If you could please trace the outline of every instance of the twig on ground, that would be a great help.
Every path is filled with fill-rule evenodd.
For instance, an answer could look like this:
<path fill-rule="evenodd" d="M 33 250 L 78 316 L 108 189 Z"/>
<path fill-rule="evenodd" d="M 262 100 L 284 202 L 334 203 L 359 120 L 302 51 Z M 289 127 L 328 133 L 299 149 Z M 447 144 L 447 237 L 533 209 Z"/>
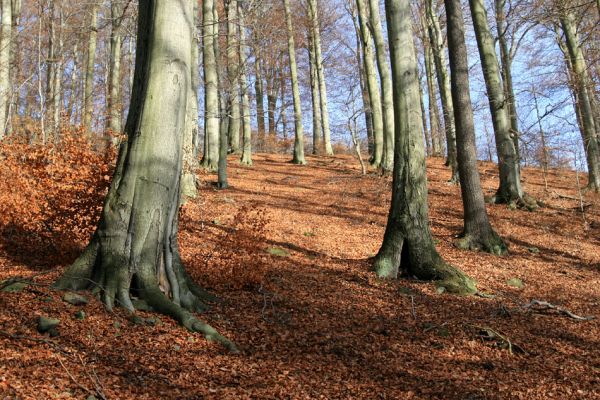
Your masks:
<path fill-rule="evenodd" d="M 577 315 L 568 310 L 545 301 L 541 301 L 533 299 L 530 303 L 523 305 L 523 308 L 534 311 L 541 312 L 539 311 L 553 310 L 557 311 L 559 314 L 563 314 L 573 319 L 581 321 L 588 321 L 596 318 L 592 316 L 585 317 Z"/>

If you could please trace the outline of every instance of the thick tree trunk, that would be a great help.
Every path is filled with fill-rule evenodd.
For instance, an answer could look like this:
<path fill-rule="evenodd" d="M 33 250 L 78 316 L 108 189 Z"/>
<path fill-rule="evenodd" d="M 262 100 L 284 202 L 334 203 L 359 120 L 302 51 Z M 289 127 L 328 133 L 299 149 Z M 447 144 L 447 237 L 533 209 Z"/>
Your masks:
<path fill-rule="evenodd" d="M 379 0 L 368 0 L 369 6 L 369 23 L 374 41 L 375 45 L 378 73 L 379 71 L 381 93 L 382 97 L 382 112 L 384 132 L 384 141 L 382 161 L 382 169 L 386 172 L 391 172 L 393 168 L 394 158 L 394 114 L 393 97 L 391 75 L 387 57 L 386 44 L 384 37 L 380 14 L 379 4 Z"/>
<path fill-rule="evenodd" d="M 383 243 L 375 260 L 375 269 L 379 277 L 396 278 L 401 270 L 404 274 L 426 280 L 438 281 L 438 286 L 449 292 L 463 294 L 471 294 L 477 291 L 474 281 L 458 270 L 446 263 L 436 251 L 429 226 L 427 187 L 427 180 L 419 101 L 417 62 L 413 41 L 410 3 L 403 0 L 386 0 L 387 23 L 391 57 L 396 125 L 392 202 Z"/>
<path fill-rule="evenodd" d="M 318 4 L 317 0 L 309 0 L 309 9 L 314 45 L 314 49 L 315 65 L 317 74 L 319 89 L 319 104 L 321 112 L 324 150 L 326 155 L 333 156 L 333 149 L 331 143 L 331 132 L 329 116 L 327 89 L 325 75 L 325 70 L 323 64 L 322 46 L 321 41 L 320 23 L 318 11 Z"/>
<path fill-rule="evenodd" d="M 374 145 L 373 154 L 371 160 L 371 165 L 376 168 L 382 167 L 384 146 L 384 127 L 383 118 L 382 99 L 378 83 L 373 51 L 371 34 L 368 25 L 369 16 L 365 0 L 356 0 L 361 40 L 363 51 L 363 59 L 365 71 L 365 78 L 370 100 L 373 129 Z"/>
<path fill-rule="evenodd" d="M 111 25 L 109 75 L 108 84 L 108 88 L 107 111 L 108 115 L 107 128 L 116 133 L 120 133 L 122 130 L 121 122 L 122 118 L 121 81 L 121 61 L 122 39 L 122 27 L 124 8 L 123 0 L 111 0 Z"/>
<path fill-rule="evenodd" d="M 182 149 L 191 73 L 192 13 L 192 2 L 177 2 L 169 0 L 141 0 L 139 9 L 138 40 L 135 79 L 130 110 L 126 126 L 129 141 L 122 145 L 114 177 L 104 206 L 100 223 L 90 243 L 81 256 L 56 283 L 57 288 L 76 290 L 92 287 L 101 289 L 103 303 L 110 311 L 116 303 L 133 312 L 132 291 L 157 311 L 173 317 L 188 329 L 204 333 L 207 338 L 218 341 L 234 352 L 235 345 L 217 333 L 214 329 L 195 318 L 191 312 L 202 306 L 200 298 L 205 293 L 191 282 L 180 260 L 177 241 L 177 222 Z"/>
<path fill-rule="evenodd" d="M 239 60 L 239 44 L 237 26 L 238 22 L 237 13 L 237 0 L 229 0 L 226 2 L 227 14 L 227 69 L 229 85 L 229 90 L 230 110 L 228 126 L 229 130 L 227 134 L 231 151 L 237 154 L 240 150 L 240 142 L 239 138 L 241 122 L 239 79 L 239 71 L 240 67 Z"/>
<path fill-rule="evenodd" d="M 84 88 L 83 125 L 90 138 L 92 134 L 92 122 L 94 102 L 93 94 L 94 88 L 94 79 L 97 39 L 97 34 L 98 28 L 97 23 L 98 5 L 96 0 L 93 0 L 92 4 L 89 9 L 90 11 L 90 18 L 87 60 L 85 74 Z"/>
<path fill-rule="evenodd" d="M 484 251 L 499 255 L 507 253 L 507 249 L 501 238 L 494 231 L 489 221 L 481 185 L 477 162 L 476 139 L 471 99 L 470 94 L 467 47 L 465 43 L 464 20 L 460 0 L 445 0 L 447 20 L 448 44 L 451 75 L 451 92 L 455 109 L 454 114 L 456 126 L 457 153 L 460 181 L 464 212 L 464 229 L 457 243 L 458 248 Z"/>
<path fill-rule="evenodd" d="M 485 7 L 482 0 L 469 0 L 470 7 L 485 81 L 494 128 L 499 168 L 500 186 L 495 197 L 496 203 L 519 204 L 526 204 L 521 183 L 519 162 L 511 133 L 509 113 L 500 76 L 499 65 L 495 51 L 494 41 L 489 29 Z"/>
<path fill-rule="evenodd" d="M 426 12 L 428 24 L 428 30 L 435 67 L 444 118 L 444 124 L 446 136 L 447 160 L 447 164 L 451 169 L 452 174 L 449 182 L 458 183 L 458 168 L 456 150 L 456 130 L 454 118 L 454 107 L 451 94 L 450 81 L 447 70 L 444 47 L 440 25 L 438 17 L 433 5 L 433 0 L 426 0 Z"/>
<path fill-rule="evenodd" d="M 240 82 L 241 96 L 242 118 L 243 146 L 241 164 L 250 166 L 252 163 L 252 147 L 250 107 L 248 84 L 246 71 L 248 59 L 246 48 L 246 38 L 245 15 L 242 2 L 237 0 L 240 36 L 239 47 L 240 71 Z M 258 114 L 258 120 L 263 122 L 263 133 L 264 131 L 264 118 L 262 114 Z M 260 102 L 262 106 L 262 97 Z M 258 95 L 257 97 L 257 105 L 258 103 Z"/>
<path fill-rule="evenodd" d="M 586 155 L 588 170 L 588 188 L 597 192 L 600 191 L 600 156 L 598 138 L 594 118 L 592 103 L 588 92 L 589 77 L 585 60 L 581 47 L 573 14 L 566 10 L 560 18 L 561 27 L 565 37 L 565 42 L 568 52 L 570 63 L 572 78 L 581 120 L 580 126 Z"/>
<path fill-rule="evenodd" d="M 203 62 L 205 87 L 204 118 L 204 128 L 205 152 L 202 159 L 201 166 L 211 171 L 218 171 L 220 125 L 219 122 L 219 101 L 218 84 L 217 61 L 215 45 L 218 32 L 218 20 L 215 20 L 214 9 L 214 0 L 204 0 L 203 3 Z"/>
<path fill-rule="evenodd" d="M 6 132 L 9 120 L 9 106 L 11 93 L 12 89 L 10 69 L 10 56 L 12 33 L 12 0 L 2 0 L 1 4 L 2 8 L 2 16 L 0 38 L 0 140 L 3 139 Z"/>
<path fill-rule="evenodd" d="M 307 164 L 304 155 L 304 133 L 302 121 L 302 112 L 296 60 L 294 34 L 291 11 L 290 9 L 289 0 L 283 0 L 287 30 L 290 74 L 292 85 L 294 108 L 295 136 L 294 152 L 292 162 L 295 164 Z"/>
<path fill-rule="evenodd" d="M 312 154 L 315 155 L 321 153 L 322 149 L 321 141 L 321 137 L 323 126 L 321 111 L 320 100 L 319 80 L 316 63 L 315 48 L 314 38 L 311 31 L 309 34 L 309 45 L 310 77 L 311 95 L 313 114 L 312 112 L 313 128 L 312 126 L 313 133 Z"/>

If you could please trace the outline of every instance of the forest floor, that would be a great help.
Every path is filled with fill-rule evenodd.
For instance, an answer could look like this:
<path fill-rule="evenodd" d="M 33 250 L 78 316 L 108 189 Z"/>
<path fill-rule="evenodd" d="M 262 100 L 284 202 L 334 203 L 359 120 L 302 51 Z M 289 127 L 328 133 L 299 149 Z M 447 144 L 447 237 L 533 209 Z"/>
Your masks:
<path fill-rule="evenodd" d="M 14 276 L 35 277 L 36 284 L 16 293 L 0 293 L 0 399 L 68 399 L 72 398 L 143 399 L 589 399 L 600 398 L 600 234 L 600 196 L 585 193 L 583 214 L 580 209 L 574 172 L 551 170 L 546 191 L 541 171 L 524 168 L 524 186 L 529 193 L 546 204 L 534 213 L 491 204 L 488 209 L 493 225 L 510 246 L 510 256 L 502 257 L 459 250 L 451 245 L 463 226 L 459 187 L 446 184 L 450 174 L 440 158 L 428 160 L 431 228 L 443 258 L 475 278 L 486 297 L 459 297 L 437 292 L 434 285 L 409 279 L 382 282 L 371 273 L 369 259 L 377 252 L 385 228 L 391 181 L 373 174 L 361 176 L 355 160 L 348 156 L 308 157 L 309 166 L 293 166 L 282 155 L 256 155 L 254 168 L 240 167 L 232 156 L 229 170 L 230 190 L 218 191 L 213 187 L 214 175 L 204 174 L 200 198 L 185 205 L 181 215 L 180 238 L 182 254 L 192 276 L 222 300 L 200 316 L 238 344 L 243 354 L 229 355 L 223 348 L 186 331 L 168 318 L 142 312 L 148 323 L 134 325 L 123 311 L 108 314 L 96 298 L 80 308 L 66 303 L 46 286 L 62 272 L 64 265 L 44 265 L 16 254 L 33 252 L 39 261 L 50 256 L 34 249 L 0 245 L 0 281 Z M 43 336 L 35 330 L 39 315 L 61 318 L 57 337 Z M 498 184 L 495 164 L 481 163 L 481 172 L 486 195 L 491 195 Z M 580 316 L 596 316 L 593 320 L 578 320 L 558 311 L 530 305 L 533 300 L 545 301 Z M 73 314 L 83 308 L 87 317 L 78 321 Z"/>

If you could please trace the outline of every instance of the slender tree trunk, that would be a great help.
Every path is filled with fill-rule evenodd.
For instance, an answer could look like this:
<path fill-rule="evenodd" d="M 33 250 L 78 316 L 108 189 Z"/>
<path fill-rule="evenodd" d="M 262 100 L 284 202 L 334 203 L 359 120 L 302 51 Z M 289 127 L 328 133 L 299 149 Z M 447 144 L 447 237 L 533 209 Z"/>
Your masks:
<path fill-rule="evenodd" d="M 477 40 L 482 67 L 486 85 L 489 102 L 494 128 L 500 176 L 500 186 L 495 197 L 496 203 L 519 204 L 526 204 L 521 183 L 519 162 L 511 133 L 509 113 L 500 76 L 499 65 L 495 51 L 494 41 L 490 32 L 485 8 L 482 0 L 469 0 L 470 8 Z"/>
<path fill-rule="evenodd" d="M 598 140 L 593 113 L 592 103 L 588 92 L 589 76 L 587 71 L 587 67 L 578 36 L 574 17 L 572 13 L 565 10 L 560 18 L 561 27 L 565 37 L 565 42 L 568 52 L 576 97 L 579 108 L 581 123 L 581 132 L 585 149 L 588 169 L 588 189 L 598 192 L 600 191 L 600 156 Z"/>
<path fill-rule="evenodd" d="M 512 60 L 507 39 L 507 16 L 505 10 L 506 0 L 494 0 L 496 12 L 496 24 L 500 54 L 503 82 L 506 100 L 507 100 L 511 127 L 511 132 L 513 139 L 516 153 L 519 160 L 521 159 L 520 154 L 520 150 L 519 135 L 520 137 L 519 125 L 513 81 L 512 70 Z"/>
<path fill-rule="evenodd" d="M 382 110 L 384 133 L 384 140 L 382 162 L 382 169 L 386 172 L 391 172 L 393 168 L 394 158 L 394 112 L 392 86 L 391 75 L 388 62 L 385 39 L 384 39 L 379 6 L 379 0 L 368 0 L 369 10 L 369 23 L 374 41 L 378 72 L 379 72 L 381 93 L 382 97 Z"/>
<path fill-rule="evenodd" d="M 456 130 L 454 118 L 454 106 L 452 102 L 452 98 L 450 84 L 450 80 L 447 69 L 442 36 L 439 20 L 436 12 L 433 6 L 433 0 L 426 0 L 426 12 L 428 23 L 428 31 L 435 67 L 444 118 L 444 122 L 446 137 L 447 159 L 447 164 L 451 169 L 452 174 L 449 182 L 458 183 L 458 168 L 456 150 Z"/>
<path fill-rule="evenodd" d="M 90 138 L 92 135 L 92 120 L 94 108 L 94 100 L 93 96 L 94 88 L 94 80 L 95 64 L 97 41 L 97 34 L 98 28 L 97 23 L 98 5 L 96 0 L 93 0 L 92 4 L 90 7 L 90 17 L 89 34 L 86 69 L 84 88 L 83 125 Z"/>
<path fill-rule="evenodd" d="M 319 103 L 321 110 L 322 121 L 323 139 L 325 154 L 330 156 L 333 155 L 333 149 L 331 143 L 331 132 L 329 116 L 327 88 L 326 84 L 325 71 L 323 61 L 320 26 L 320 21 L 318 11 L 318 4 L 317 0 L 309 0 L 309 10 L 314 43 L 314 50 L 315 64 L 319 87 Z"/>
<path fill-rule="evenodd" d="M 375 269 L 379 277 L 396 278 L 400 272 L 420 279 L 438 281 L 438 286 L 449 292 L 464 294 L 471 294 L 476 292 L 475 282 L 458 270 L 446 263 L 436 251 L 429 226 L 427 183 L 424 148 L 422 137 L 422 119 L 420 113 L 417 62 L 413 41 L 410 3 L 403 0 L 386 0 L 387 25 L 392 67 L 396 136 L 392 199 L 386 230 L 382 246 L 375 260 Z"/>
<path fill-rule="evenodd" d="M 366 82 L 370 100 L 373 125 L 374 144 L 373 155 L 371 161 L 371 165 L 376 168 L 381 167 L 383 162 L 384 130 L 382 104 L 382 99 L 377 79 L 377 74 L 374 59 L 371 34 L 368 25 L 368 11 L 365 0 L 356 0 L 363 53 L 363 59 L 365 71 Z"/>
<path fill-rule="evenodd" d="M 111 25 L 109 75 L 108 84 L 108 97 L 107 101 L 108 115 L 107 128 L 116 134 L 122 132 L 121 121 L 122 117 L 121 80 L 121 61 L 122 39 L 122 27 L 124 8 L 123 0 L 111 0 Z"/>
<path fill-rule="evenodd" d="M 311 94 L 313 113 L 312 112 L 313 126 L 313 144 L 312 155 L 320 154 L 322 149 L 321 144 L 321 135 L 323 126 L 320 103 L 320 94 L 319 81 L 316 63 L 316 58 L 314 38 L 311 31 L 309 34 L 309 48 L 310 72 L 310 78 Z"/>
<path fill-rule="evenodd" d="M 249 93 L 249 89 L 246 71 L 248 59 L 246 48 L 246 38 L 245 15 L 243 7 L 243 2 L 238 0 L 237 3 L 240 35 L 239 48 L 240 70 L 240 82 L 241 96 L 242 118 L 243 146 L 241 164 L 250 166 L 252 163 L 252 146 L 250 108 Z M 264 131 L 264 118 L 262 114 L 258 114 L 258 120 L 263 122 L 263 133 Z M 258 105 L 258 96 L 257 103 Z"/>
<path fill-rule="evenodd" d="M 126 129 L 129 141 L 122 145 L 116 169 L 97 230 L 88 246 L 80 257 L 55 284 L 57 288 L 75 290 L 93 287 L 101 289 L 103 302 L 110 311 L 117 303 L 130 311 L 135 311 L 129 292 L 134 289 L 138 297 L 147 302 L 154 310 L 171 316 L 191 331 L 202 332 L 209 340 L 216 340 L 232 351 L 237 351 L 235 345 L 220 335 L 210 326 L 200 321 L 191 313 L 202 307 L 201 297 L 206 294 L 192 282 L 181 262 L 177 242 L 180 174 L 182 161 L 182 150 L 190 77 L 193 10 L 192 2 L 166 0 L 141 0 L 139 9 L 138 36 L 135 81 Z"/>
<path fill-rule="evenodd" d="M 59 4 L 59 19 L 60 23 L 59 26 L 57 51 L 55 55 L 52 91 L 53 131 L 55 137 L 55 141 L 58 141 L 60 134 L 61 116 L 63 103 L 62 102 L 62 80 L 64 61 L 63 53 L 64 51 L 64 17 L 61 4 Z"/>
<path fill-rule="evenodd" d="M 12 116 L 19 114 L 19 108 L 20 94 L 18 90 L 14 91 L 15 85 L 20 77 L 23 66 L 23 56 L 20 51 L 19 28 L 21 16 L 22 3 L 21 0 L 12 0 L 11 17 L 12 22 L 10 52 L 10 82 L 13 93 L 11 96 L 11 102 L 9 103 L 7 115 L 8 122 L 6 129 L 10 130 L 12 127 Z M 0 141 L 1 139 L 1 132 L 0 134 Z"/>
<path fill-rule="evenodd" d="M 470 93 L 467 46 L 465 42 L 464 21 L 460 0 L 445 0 L 447 20 L 449 58 L 451 74 L 451 90 L 453 102 L 455 106 L 454 113 L 456 128 L 457 154 L 461 189 L 464 212 L 464 229 L 457 243 L 458 247 L 463 249 L 480 250 L 499 255 L 507 253 L 507 249 L 501 238 L 494 231 L 489 221 L 479 175 L 477 159 L 475 128 Z"/>
<path fill-rule="evenodd" d="M 438 157 L 442 156 L 443 152 L 443 144 L 441 134 L 440 114 L 438 108 L 436 87 L 434 79 L 434 71 L 435 67 L 432 60 L 433 56 L 432 53 L 431 46 L 427 46 L 425 50 L 424 65 L 425 63 L 426 72 L 428 95 L 429 123 L 430 121 L 431 137 L 433 156 Z"/>
<path fill-rule="evenodd" d="M 72 63 L 70 77 L 69 93 L 69 97 L 67 109 L 67 117 L 71 124 L 76 125 L 76 114 L 75 107 L 76 109 L 77 91 L 77 79 L 79 64 L 79 60 L 78 43 L 76 40 L 73 45 L 72 56 Z"/>
<path fill-rule="evenodd" d="M 227 12 L 227 67 L 230 95 L 230 101 L 229 130 L 228 134 L 229 142 L 232 151 L 237 154 L 240 150 L 240 133 L 241 119 L 239 81 L 239 71 L 240 67 L 239 58 L 239 45 L 237 25 L 239 23 L 237 15 L 237 0 L 229 0 L 226 2 Z"/>
<path fill-rule="evenodd" d="M 263 145 L 266 130 L 265 121 L 264 96 L 262 69 L 262 64 L 259 52 L 257 50 L 255 61 L 255 89 L 257 121 L 258 135 L 258 141 L 261 146 Z"/>
<path fill-rule="evenodd" d="M 58 65 L 56 43 L 56 4 L 54 0 L 50 0 L 47 2 L 48 6 L 48 49 L 46 61 L 46 79 L 45 96 L 46 104 L 45 108 L 53 123 L 49 125 L 48 133 L 52 135 L 55 131 L 55 126 L 54 115 L 55 105 L 54 86 L 56 82 L 57 69 Z"/>
<path fill-rule="evenodd" d="M 0 140 L 3 139 L 6 132 L 9 120 L 9 106 L 11 93 L 12 89 L 10 69 L 10 56 L 12 33 L 12 0 L 2 0 L 1 4 L 2 8 L 2 16 L 0 38 Z"/>
<path fill-rule="evenodd" d="M 304 133 L 302 119 L 302 114 L 300 94 L 297 69 L 295 50 L 294 32 L 293 28 L 291 11 L 290 9 L 289 0 L 283 0 L 287 27 L 288 47 L 290 74 L 291 79 L 294 104 L 295 139 L 294 152 L 292 162 L 295 164 L 307 164 L 304 155 Z"/>
<path fill-rule="evenodd" d="M 273 66 L 267 76 L 267 102 L 268 110 L 267 108 L 268 124 L 268 133 L 270 137 L 276 136 L 276 132 L 275 113 L 277 105 L 277 99 L 279 90 L 277 86 L 278 84 L 276 77 L 275 70 L 278 66 Z"/>
<path fill-rule="evenodd" d="M 425 107 L 424 97 L 424 93 L 423 88 L 421 83 L 421 79 L 419 79 L 419 93 L 422 121 L 424 138 L 426 149 L 426 156 L 430 157 L 432 153 L 431 136 L 431 132 L 427 124 L 427 115 Z"/>
<path fill-rule="evenodd" d="M 181 197 L 183 202 L 188 198 L 196 198 L 198 194 L 198 188 L 199 184 L 196 172 L 199 166 L 197 153 L 199 130 L 198 105 L 199 69 L 199 47 L 197 26 L 199 11 L 197 2 L 194 2 L 192 18 L 193 16 L 192 41 L 190 51 L 190 83 L 187 96 L 185 123 L 183 141 L 183 154 L 181 178 Z"/>
<path fill-rule="evenodd" d="M 204 78 L 205 83 L 204 122 L 206 150 L 201 163 L 201 166 L 211 171 L 218 171 L 220 123 L 219 122 L 219 102 L 218 79 L 216 49 L 215 47 L 218 31 L 218 21 L 214 17 L 214 0 L 203 0 L 203 37 L 204 41 L 203 56 Z"/>
<path fill-rule="evenodd" d="M 216 1 L 213 8 L 214 18 L 216 24 L 216 33 L 214 37 L 214 42 L 215 54 L 217 62 L 217 76 L 219 99 L 218 97 L 219 111 L 219 128 L 217 173 L 218 177 L 217 186 L 220 190 L 228 188 L 227 158 L 229 141 L 228 137 L 230 117 L 232 112 L 231 107 L 231 88 L 227 76 L 223 77 L 223 72 L 227 75 L 227 71 L 223 71 L 220 65 L 222 59 L 220 50 L 221 22 L 218 12 L 218 4 Z M 227 9 L 225 9 L 225 20 L 227 20 Z M 227 63 L 227 53 L 224 61 Z"/>

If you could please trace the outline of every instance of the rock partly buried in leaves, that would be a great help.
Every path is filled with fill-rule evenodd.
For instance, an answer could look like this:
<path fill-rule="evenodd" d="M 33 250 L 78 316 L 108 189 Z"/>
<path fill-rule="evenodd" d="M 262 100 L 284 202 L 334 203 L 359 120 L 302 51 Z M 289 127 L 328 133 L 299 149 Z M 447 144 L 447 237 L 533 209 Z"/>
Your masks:
<path fill-rule="evenodd" d="M 74 314 L 75 319 L 80 320 L 84 320 L 86 317 L 86 313 L 82 310 L 80 310 L 75 313 Z"/>
<path fill-rule="evenodd" d="M 89 300 L 85 297 L 76 293 L 68 292 L 63 295 L 63 300 L 68 303 L 76 306 L 80 306 L 88 304 Z"/>
<path fill-rule="evenodd" d="M 38 317 L 37 331 L 41 333 L 49 333 L 53 336 L 57 336 L 52 333 L 57 333 L 56 329 L 60 323 L 60 320 L 43 316 Z"/>
<path fill-rule="evenodd" d="M 507 281 L 507 285 L 511 287 L 519 289 L 523 289 L 525 286 L 525 285 L 521 279 L 517 278 L 512 278 Z"/>
<path fill-rule="evenodd" d="M 290 254 L 287 250 L 279 248 L 273 247 L 272 247 L 267 250 L 267 251 L 269 254 L 277 257 L 288 257 L 291 255 Z"/>
<path fill-rule="evenodd" d="M 1 292 L 14 293 L 20 292 L 28 286 L 28 284 L 24 282 L 15 282 L 7 285 L 1 289 Z"/>

